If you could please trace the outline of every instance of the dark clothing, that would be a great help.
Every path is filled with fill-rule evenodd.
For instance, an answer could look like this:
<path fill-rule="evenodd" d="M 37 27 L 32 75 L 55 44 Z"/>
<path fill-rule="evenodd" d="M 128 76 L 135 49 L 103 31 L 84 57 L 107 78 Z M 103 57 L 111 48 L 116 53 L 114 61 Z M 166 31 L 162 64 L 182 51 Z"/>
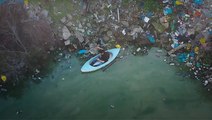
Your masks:
<path fill-rule="evenodd" d="M 108 61 L 109 57 L 110 57 L 110 53 L 108 52 L 104 52 L 100 54 L 99 58 L 93 61 L 92 60 L 91 66 L 94 66 L 95 67 L 100 65 Z M 98 62 L 98 59 L 103 61 L 105 62 L 101 62 L 97 65 L 94 64 Z"/>
<path fill-rule="evenodd" d="M 105 52 L 102 54 L 101 55 L 99 59 L 105 62 L 108 61 L 108 60 L 110 56 L 109 52 Z"/>

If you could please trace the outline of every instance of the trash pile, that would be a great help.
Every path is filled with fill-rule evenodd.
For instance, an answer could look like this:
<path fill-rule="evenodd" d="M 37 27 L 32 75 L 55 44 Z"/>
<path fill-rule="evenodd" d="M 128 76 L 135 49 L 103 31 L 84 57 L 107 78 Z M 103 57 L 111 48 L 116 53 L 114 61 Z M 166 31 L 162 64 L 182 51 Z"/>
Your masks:
<path fill-rule="evenodd" d="M 164 8 L 163 11 L 164 17 L 173 17 L 169 21 L 169 30 L 166 31 L 167 36 L 171 44 L 171 50 L 169 50 L 168 55 L 172 57 L 175 56 L 175 59 L 180 63 L 190 68 L 191 76 L 201 81 L 209 92 L 212 88 L 212 64 L 211 59 L 212 45 L 211 47 L 212 39 L 211 29 L 212 30 L 211 18 L 212 8 L 211 10 L 212 1 L 208 0 L 178 0 L 174 1 L 168 0 L 163 0 L 163 4 Z M 160 20 L 161 22 L 161 17 Z"/>
<path fill-rule="evenodd" d="M 100 1 L 86 1 L 82 2 L 78 1 L 75 1 L 75 4 L 78 4 L 82 6 L 82 12 L 77 10 L 72 14 L 68 14 L 60 20 L 62 24 L 59 29 L 60 29 L 61 33 L 60 35 L 65 45 L 71 50 L 69 51 L 79 50 L 79 53 L 83 54 L 85 51 L 89 51 L 92 54 L 96 54 L 98 51 L 95 49 L 97 45 L 106 48 L 104 49 L 115 47 L 122 47 L 126 46 L 130 44 L 138 45 L 137 48 L 142 49 L 146 46 L 150 46 L 150 45 L 155 43 L 155 39 L 153 34 L 149 31 L 144 29 L 148 28 L 150 24 L 148 24 L 150 18 L 144 16 L 144 20 L 139 19 L 142 10 L 138 10 L 141 8 L 136 7 L 137 5 L 136 1 L 129 1 L 128 5 L 123 5 L 122 1 L 113 1 L 107 0 L 109 1 L 98 0 Z M 154 16 L 150 13 L 147 15 L 152 17 Z M 80 15 L 76 13 L 82 13 Z M 78 17 L 80 19 L 75 19 Z"/>
<path fill-rule="evenodd" d="M 180 65 L 176 61 L 190 68 L 192 74 L 191 76 L 201 81 L 207 88 L 209 92 L 212 87 L 212 71 L 211 58 L 212 44 L 211 38 L 212 34 L 211 21 L 212 9 L 211 11 L 212 0 L 167 0 L 153 1 L 162 7 L 162 11 L 157 11 L 145 10 L 145 6 L 148 6 L 148 2 L 144 0 L 140 2 L 131 0 L 127 0 L 123 1 L 119 0 L 115 1 L 111 0 L 105 0 L 91 1 L 83 0 L 81 1 L 74 1 L 74 4 L 81 6 L 81 12 L 78 8 L 72 14 L 70 13 L 65 16 L 60 20 L 63 25 L 59 28 L 61 31 L 61 37 L 67 47 L 72 51 L 78 50 L 80 54 L 86 54 L 86 58 L 88 53 L 95 54 L 97 53 L 96 46 L 100 46 L 106 49 L 118 46 L 123 48 L 132 45 L 135 47 L 132 54 L 136 55 L 140 52 L 145 55 L 148 51 L 147 47 L 156 46 L 164 48 L 169 52 L 167 54 L 171 59 L 170 65 Z"/>

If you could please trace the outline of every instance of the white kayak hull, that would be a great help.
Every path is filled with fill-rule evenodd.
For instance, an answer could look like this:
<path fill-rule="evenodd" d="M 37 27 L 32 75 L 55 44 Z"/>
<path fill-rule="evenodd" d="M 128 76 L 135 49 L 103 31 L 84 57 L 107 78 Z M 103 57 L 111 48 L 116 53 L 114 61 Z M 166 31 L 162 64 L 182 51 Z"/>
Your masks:
<path fill-rule="evenodd" d="M 91 64 L 98 56 L 99 58 L 99 54 L 93 57 L 84 64 L 81 69 L 81 72 L 90 72 L 98 70 L 106 66 L 114 60 L 117 56 L 120 50 L 120 48 L 116 48 L 112 49 L 106 51 L 110 53 L 110 57 L 107 62 L 104 63 L 98 66 L 95 66 L 95 67 L 89 64 Z"/>

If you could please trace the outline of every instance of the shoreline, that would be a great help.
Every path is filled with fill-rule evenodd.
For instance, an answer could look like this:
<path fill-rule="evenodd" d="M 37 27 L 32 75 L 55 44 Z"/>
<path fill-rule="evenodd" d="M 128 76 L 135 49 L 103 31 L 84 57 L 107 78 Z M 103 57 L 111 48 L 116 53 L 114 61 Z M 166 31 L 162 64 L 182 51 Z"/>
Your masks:
<path fill-rule="evenodd" d="M 97 54 L 95 48 L 98 44 L 108 49 L 120 45 L 122 48 L 132 44 L 134 48 L 133 54 L 137 52 L 141 55 L 144 48 L 156 46 L 166 49 L 170 56 L 171 57 L 166 59 L 172 59 L 169 64 L 174 65 L 178 64 L 176 61 L 188 67 L 185 69 L 190 69 L 191 77 L 200 80 L 201 84 L 207 88 L 207 91 L 211 91 L 212 87 L 212 78 L 211 51 L 211 30 L 211 26 L 208 22 L 210 16 L 203 11 L 208 9 L 206 3 L 211 1 L 205 1 L 205 3 L 199 3 L 187 2 L 182 5 L 178 5 L 172 2 L 162 3 L 158 3 L 158 11 L 151 11 L 157 3 L 151 0 L 137 3 L 137 1 L 127 1 L 123 2 L 117 1 L 105 1 L 100 4 L 98 1 L 85 1 L 87 0 L 77 1 L 73 0 L 69 2 L 64 1 L 64 3 L 49 1 L 47 3 L 40 1 L 34 1 L 28 4 L 27 12 L 30 18 L 34 21 L 45 20 L 53 28 L 51 28 L 57 41 L 60 45 L 53 49 L 47 50 L 48 54 L 53 54 L 53 59 L 49 60 L 52 61 L 57 62 L 64 58 L 69 58 L 73 54 L 77 53 L 81 50 L 85 50 L 92 51 L 93 54 Z M 43 78 L 39 75 L 43 68 L 38 69 L 40 65 L 38 65 L 30 71 L 33 73 L 32 79 L 38 80 Z M 184 44 L 186 45 L 175 52 L 169 51 L 176 48 Z M 191 5 L 190 9 L 181 9 Z M 8 92 L 2 86 L 1 90 Z M 13 84 L 17 82 L 13 81 L 10 83 Z M 149 8 L 146 6 L 150 5 Z M 200 15 L 198 11 L 200 11 Z"/>

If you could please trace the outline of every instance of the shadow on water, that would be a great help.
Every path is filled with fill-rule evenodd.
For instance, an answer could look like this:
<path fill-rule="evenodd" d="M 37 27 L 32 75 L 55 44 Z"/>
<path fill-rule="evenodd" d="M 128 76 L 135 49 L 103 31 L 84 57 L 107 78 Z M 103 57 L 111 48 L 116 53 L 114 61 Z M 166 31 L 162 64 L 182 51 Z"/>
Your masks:
<path fill-rule="evenodd" d="M 142 109 L 141 107 L 140 110 L 137 112 L 138 113 L 131 118 L 135 119 L 142 119 L 144 117 L 148 115 L 150 115 L 156 112 L 157 109 L 156 108 L 151 106 L 148 106 Z"/>
<path fill-rule="evenodd" d="M 42 79 L 48 77 L 47 75 L 51 73 L 52 73 L 52 72 L 57 64 L 57 63 L 53 62 L 55 61 L 50 61 L 48 65 L 43 69 L 39 75 L 35 76 L 30 73 L 31 74 L 27 74 L 24 76 L 22 76 L 16 80 L 16 83 L 12 83 L 8 82 L 4 83 L 4 87 L 5 91 L 0 91 L 0 99 L 6 99 L 10 98 L 21 99 L 24 94 L 29 87 L 33 84 L 38 84 L 42 83 Z M 33 76 L 35 77 L 32 77 Z"/>
<path fill-rule="evenodd" d="M 167 91 L 164 89 L 166 88 L 160 87 L 159 86 L 158 90 L 161 94 L 166 95 L 167 95 Z"/>
<path fill-rule="evenodd" d="M 165 105 L 165 106 L 169 108 L 174 109 L 180 110 L 185 108 L 185 107 L 188 102 L 192 102 L 192 100 L 190 100 L 190 101 L 183 99 L 177 99 L 171 98 L 167 98 L 163 101 Z M 195 100 L 193 100 L 193 101 L 197 101 Z"/>
<path fill-rule="evenodd" d="M 11 86 L 7 86 L 7 91 L 3 92 L 0 93 L 0 99 L 5 99 L 12 98 L 19 99 L 23 96 L 26 89 L 27 88 L 30 86 L 28 84 L 29 80 L 24 80 L 20 82 L 19 81 L 18 85 Z M 40 83 L 35 83 L 37 84 L 41 83 L 39 82 Z"/>
<path fill-rule="evenodd" d="M 155 109 L 157 108 L 149 106 L 147 107 L 143 110 L 142 110 L 141 114 L 144 115 L 148 115 L 153 113 L 157 110 Z"/>
<path fill-rule="evenodd" d="M 206 88 L 202 87 L 198 90 L 197 89 L 197 93 L 201 95 L 201 100 L 204 102 L 211 102 L 212 100 L 212 92 L 205 92 L 208 90 Z"/>

